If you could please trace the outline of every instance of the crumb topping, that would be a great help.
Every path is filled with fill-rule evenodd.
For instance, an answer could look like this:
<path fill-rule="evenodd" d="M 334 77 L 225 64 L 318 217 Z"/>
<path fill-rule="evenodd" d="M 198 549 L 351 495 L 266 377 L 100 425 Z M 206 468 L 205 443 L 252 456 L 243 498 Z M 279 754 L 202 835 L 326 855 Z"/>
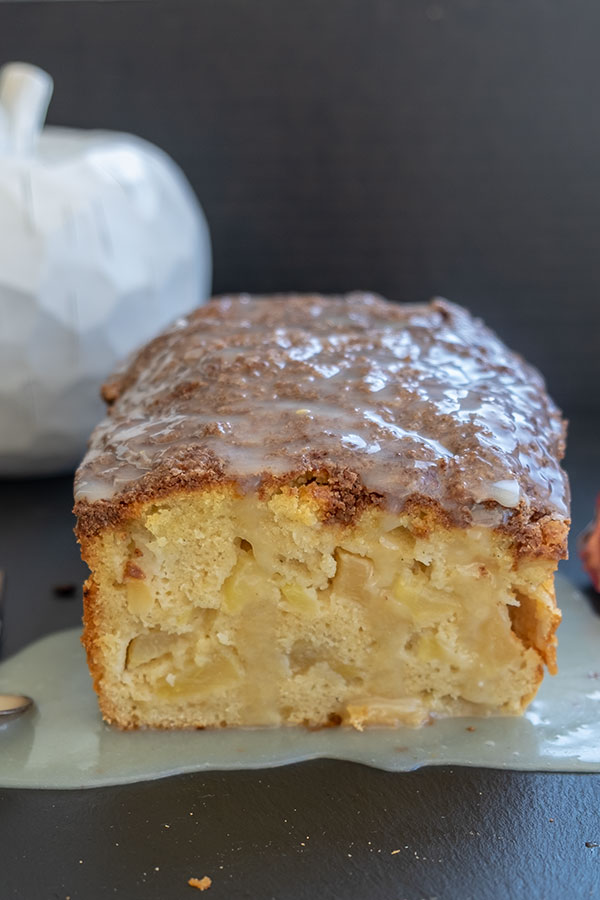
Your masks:
<path fill-rule="evenodd" d="M 355 293 L 344 297 L 288 296 L 255 299 L 245 295 L 218 298 L 181 320 L 137 353 L 102 389 L 110 413 L 92 434 L 89 450 L 76 476 L 77 512 L 98 529 L 120 519 L 128 505 L 184 489 L 227 483 L 242 491 L 268 491 L 305 478 L 327 486 L 326 517 L 348 523 L 368 504 L 383 504 L 398 511 L 417 495 L 433 502 L 455 523 L 474 521 L 500 527 L 548 518 L 567 521 L 569 500 L 567 479 L 559 464 L 564 452 L 565 425 L 538 372 L 505 347 L 489 329 L 458 306 L 439 299 L 423 305 L 392 304 L 371 294 Z"/>

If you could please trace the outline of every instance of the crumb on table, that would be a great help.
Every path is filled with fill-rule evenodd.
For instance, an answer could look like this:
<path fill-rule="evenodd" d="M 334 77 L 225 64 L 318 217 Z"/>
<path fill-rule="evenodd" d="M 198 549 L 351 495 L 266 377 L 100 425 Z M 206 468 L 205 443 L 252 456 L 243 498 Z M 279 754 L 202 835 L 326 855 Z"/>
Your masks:
<path fill-rule="evenodd" d="M 196 888 L 201 891 L 204 891 L 210 888 L 212 884 L 211 877 L 205 876 L 200 879 L 193 877 L 189 878 L 188 883 L 189 886 Z"/>
<path fill-rule="evenodd" d="M 53 586 L 52 591 L 55 596 L 61 598 L 69 598 L 73 596 L 76 591 L 76 585 L 73 583 L 60 583 Z"/>

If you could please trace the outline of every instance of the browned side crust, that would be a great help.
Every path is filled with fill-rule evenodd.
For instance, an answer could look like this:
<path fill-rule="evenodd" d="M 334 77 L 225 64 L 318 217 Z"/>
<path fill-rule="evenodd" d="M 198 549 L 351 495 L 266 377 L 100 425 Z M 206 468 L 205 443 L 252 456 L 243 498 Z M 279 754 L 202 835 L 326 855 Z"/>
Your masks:
<path fill-rule="evenodd" d="M 232 478 L 227 478 L 219 467 L 217 461 L 210 460 L 210 465 L 204 468 L 182 469 L 175 473 L 170 465 L 151 473 L 139 482 L 134 490 L 124 492 L 112 500 L 101 500 L 91 503 L 86 500 L 77 501 L 74 508 L 77 519 L 76 533 L 79 540 L 94 536 L 107 529 L 114 528 L 136 517 L 140 508 L 149 501 L 166 497 L 174 494 L 207 489 L 213 486 L 228 487 L 241 494 L 241 488 Z M 317 502 L 322 522 L 348 525 L 355 521 L 368 506 L 381 506 L 383 502 L 381 495 L 366 490 L 357 474 L 348 469 L 337 468 L 332 466 L 330 470 L 311 470 L 289 474 L 283 478 L 266 477 L 260 485 L 259 495 L 262 500 L 282 489 L 304 492 L 311 495 Z M 206 455 L 200 451 L 199 457 Z"/>
<path fill-rule="evenodd" d="M 98 615 L 100 607 L 97 586 L 92 575 L 85 582 L 83 588 L 83 630 L 81 641 L 85 649 L 88 665 L 103 717 L 108 722 L 114 722 L 116 718 L 115 712 L 110 704 L 106 699 L 101 683 L 103 674 L 102 656 L 99 640 L 102 634 Z M 89 564 L 91 559 L 84 557 Z"/>
<path fill-rule="evenodd" d="M 137 518 L 142 508 L 150 502 L 179 494 L 208 489 L 212 486 L 227 487 L 241 495 L 240 486 L 212 468 L 208 471 L 183 471 L 175 477 L 172 472 L 163 474 L 158 471 L 148 476 L 148 484 L 130 493 L 125 493 L 112 500 L 89 501 L 81 500 L 75 504 L 74 511 L 77 518 L 75 533 L 83 549 L 83 558 L 87 559 L 85 549 L 90 540 L 104 531 L 121 527 Z M 313 470 L 277 479 L 265 479 L 258 493 L 262 500 L 281 490 L 303 495 L 316 501 L 322 522 L 330 524 L 352 525 L 368 506 L 385 507 L 384 498 L 365 489 L 356 473 L 346 470 L 334 471 L 332 475 L 323 470 L 317 473 Z M 557 560 L 566 558 L 570 520 L 558 521 L 549 516 L 531 518 L 525 508 L 521 507 L 512 513 L 508 522 L 497 527 L 498 532 L 509 534 L 514 540 L 515 557 L 547 558 Z M 455 521 L 439 503 L 423 495 L 414 495 L 406 499 L 403 509 L 414 515 L 419 522 L 420 535 L 425 537 L 436 528 L 467 527 L 466 521 Z"/>

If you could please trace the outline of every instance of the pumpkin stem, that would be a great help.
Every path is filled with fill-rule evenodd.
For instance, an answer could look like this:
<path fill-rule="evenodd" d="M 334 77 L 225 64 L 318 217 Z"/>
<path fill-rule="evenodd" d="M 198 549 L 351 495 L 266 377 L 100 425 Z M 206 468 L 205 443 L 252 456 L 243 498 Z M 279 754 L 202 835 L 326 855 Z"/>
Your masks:
<path fill-rule="evenodd" d="M 53 80 L 50 75 L 40 68 L 26 63 L 15 62 L 4 65 L 0 70 L 0 152 L 21 155 L 26 155 L 33 152 L 44 123 L 53 90 Z"/>

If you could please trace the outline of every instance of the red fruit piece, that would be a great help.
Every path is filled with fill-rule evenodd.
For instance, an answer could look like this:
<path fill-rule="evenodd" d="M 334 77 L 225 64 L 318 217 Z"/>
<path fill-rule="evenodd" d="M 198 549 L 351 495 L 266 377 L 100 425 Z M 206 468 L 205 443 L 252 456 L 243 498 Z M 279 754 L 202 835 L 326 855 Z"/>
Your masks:
<path fill-rule="evenodd" d="M 579 552 L 585 569 L 592 581 L 594 587 L 596 591 L 600 592 L 600 494 L 596 503 L 596 518 L 595 522 L 590 524 L 581 537 Z"/>

